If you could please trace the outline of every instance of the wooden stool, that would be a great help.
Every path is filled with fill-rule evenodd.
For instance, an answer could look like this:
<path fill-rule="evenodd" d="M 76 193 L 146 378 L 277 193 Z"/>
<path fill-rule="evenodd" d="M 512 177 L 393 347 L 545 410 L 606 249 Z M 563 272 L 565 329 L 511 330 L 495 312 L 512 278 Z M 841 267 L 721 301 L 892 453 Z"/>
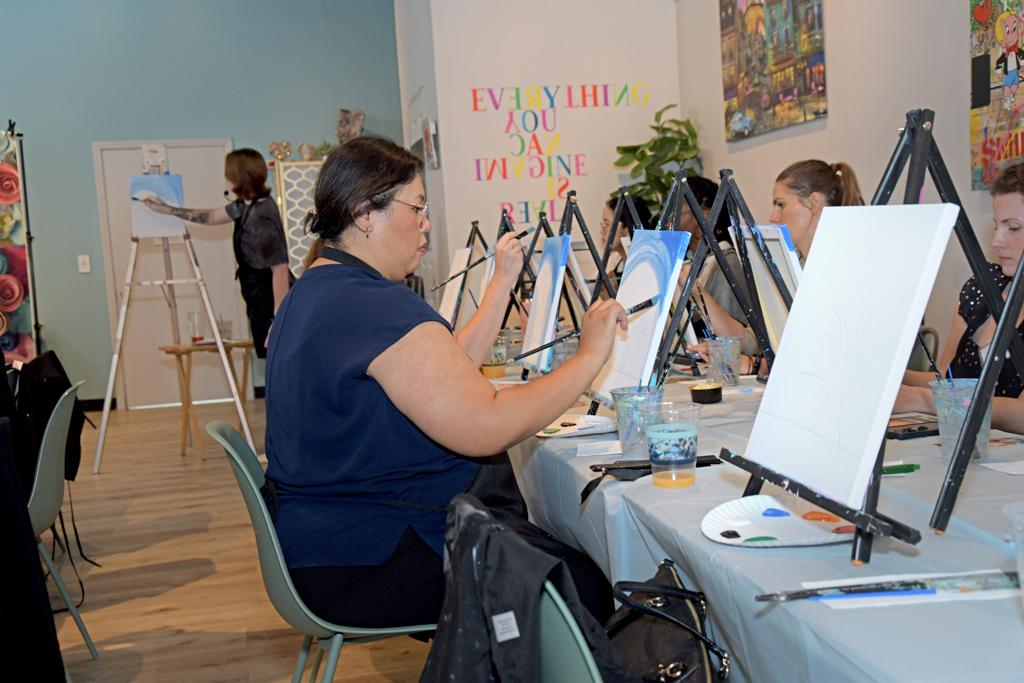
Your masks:
<path fill-rule="evenodd" d="M 173 345 L 157 347 L 162 351 L 175 357 L 178 372 L 182 407 L 181 438 L 181 455 L 185 457 L 188 425 L 191 419 L 194 441 L 202 460 L 205 460 L 204 440 L 193 407 L 190 389 L 192 352 L 207 352 L 218 353 L 216 342 L 208 344 Z M 224 341 L 223 344 L 230 362 L 231 378 L 235 385 L 243 402 L 243 410 L 252 350 L 255 346 L 251 339 L 243 341 Z M 244 350 L 242 379 L 239 385 L 232 352 L 235 348 Z M 214 440 L 206 440 L 206 444 L 215 444 Z M 239 430 L 242 422 L 239 418 Z"/>

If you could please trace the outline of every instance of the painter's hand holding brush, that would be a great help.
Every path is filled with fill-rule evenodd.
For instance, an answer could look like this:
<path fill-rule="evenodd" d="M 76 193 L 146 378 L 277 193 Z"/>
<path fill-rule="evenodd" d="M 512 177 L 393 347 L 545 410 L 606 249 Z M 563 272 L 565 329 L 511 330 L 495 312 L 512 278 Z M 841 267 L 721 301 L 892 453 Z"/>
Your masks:
<path fill-rule="evenodd" d="M 515 233 L 507 233 L 499 239 L 494 248 L 494 273 L 477 310 L 470 320 L 456 335 L 458 342 L 478 367 L 483 363 L 500 328 L 511 290 L 515 285 L 523 266 L 523 248 Z"/>
<path fill-rule="evenodd" d="M 581 322 L 580 342 L 576 356 L 584 356 L 596 364 L 597 372 L 610 355 L 616 336 L 615 331 L 616 325 L 625 331 L 628 327 L 628 319 L 626 310 L 615 299 L 607 299 L 593 305 L 584 315 Z"/>

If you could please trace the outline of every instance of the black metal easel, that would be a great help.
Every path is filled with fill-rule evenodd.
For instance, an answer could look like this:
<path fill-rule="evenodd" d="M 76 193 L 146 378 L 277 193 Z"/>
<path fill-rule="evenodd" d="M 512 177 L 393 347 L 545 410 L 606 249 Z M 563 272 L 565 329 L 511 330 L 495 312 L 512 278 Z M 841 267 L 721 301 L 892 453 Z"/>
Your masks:
<path fill-rule="evenodd" d="M 987 261 L 957 193 L 933 135 L 934 111 L 927 109 L 909 111 L 899 141 L 872 201 L 872 205 L 883 205 L 887 203 L 906 164 L 910 162 L 904 196 L 904 204 L 919 204 L 927 170 L 943 202 L 956 204 L 960 210 L 954 230 L 982 293 L 982 297 L 997 325 L 978 383 L 929 524 L 937 533 L 943 533 L 948 525 L 985 413 L 992 398 L 997 380 L 1008 352 L 1017 374 L 1024 378 L 1024 344 L 1016 330 L 1016 321 L 1024 304 L 1024 258 L 1020 263 L 1010 286 L 1006 303 L 1002 299 L 999 280 L 988 272 Z"/>
<path fill-rule="evenodd" d="M 775 353 L 768 336 L 759 300 L 753 288 L 749 300 L 714 236 L 714 227 L 722 210 L 727 210 L 734 226 L 741 226 L 741 218 L 749 226 L 756 225 L 737 186 L 731 169 L 723 169 L 720 173 L 721 183 L 708 217 L 704 217 L 703 210 L 684 176 L 678 173 L 672 187 L 679 186 L 677 215 L 681 212 L 682 200 L 686 201 L 701 229 L 702 237 L 694 249 L 694 256 L 687 278 L 676 302 L 675 311 L 659 350 L 655 366 L 658 382 L 662 382 L 671 368 L 671 360 L 678 351 L 683 339 L 682 317 L 696 281 L 704 265 L 709 251 L 713 254 L 762 349 L 769 367 L 774 363 Z M 788 309 L 792 299 L 764 242 L 758 244 L 758 250 Z M 753 275 L 744 240 L 738 239 L 737 251 L 744 269 L 744 275 L 748 283 L 753 282 Z"/>
<path fill-rule="evenodd" d="M 479 221 L 475 220 L 471 222 L 471 230 L 466 244 L 466 248 L 473 249 L 478 241 L 486 253 L 488 247 L 487 242 L 479 228 Z M 463 297 L 467 289 L 467 284 L 469 279 L 468 274 L 464 274 L 461 280 L 460 287 L 454 310 L 453 318 L 451 322 L 453 330 L 456 327 Z M 505 210 L 503 210 L 503 221 L 505 217 Z"/>
<path fill-rule="evenodd" d="M 576 283 L 575 278 L 567 267 L 565 273 L 567 277 L 563 278 L 561 300 L 565 301 L 574 325 L 574 331 L 580 331 L 579 323 L 566 286 L 566 279 L 572 285 L 580 301 L 588 308 L 599 298 L 598 294 L 602 282 L 612 295 L 616 292 L 602 265 L 602 261 L 579 207 L 575 190 L 570 190 L 567 195 L 566 205 L 563 209 L 558 236 L 571 235 L 573 219 L 577 220 L 591 255 L 598 267 L 594 294 L 588 303 L 584 295 L 586 283 Z M 535 233 L 527 254 L 524 270 L 529 267 L 541 231 L 548 237 L 555 236 L 545 213 L 541 212 L 539 216 L 539 228 Z M 529 368 L 524 368 L 522 375 L 523 380 L 528 378 Z"/>

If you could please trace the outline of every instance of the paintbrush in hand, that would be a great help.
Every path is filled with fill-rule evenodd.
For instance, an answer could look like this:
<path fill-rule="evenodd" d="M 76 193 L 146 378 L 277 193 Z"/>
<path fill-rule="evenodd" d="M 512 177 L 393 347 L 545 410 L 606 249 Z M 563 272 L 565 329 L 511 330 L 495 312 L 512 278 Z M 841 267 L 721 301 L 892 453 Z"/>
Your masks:
<path fill-rule="evenodd" d="M 430 290 L 431 292 L 435 291 L 449 282 L 464 274 L 470 270 L 493 256 L 497 245 L 490 247 L 483 257 L 472 263 L 462 270 L 452 275 L 445 280 L 439 283 Z M 520 239 L 532 233 L 535 229 L 533 226 L 515 236 L 516 239 Z"/>
<path fill-rule="evenodd" d="M 579 330 L 554 340 L 517 356 L 506 362 L 508 364 L 516 362 L 528 356 L 547 349 L 557 344 L 565 342 L 580 336 L 581 332 Z M 660 299 L 660 294 L 659 294 L 625 310 L 627 316 L 640 312 L 657 304 Z"/>

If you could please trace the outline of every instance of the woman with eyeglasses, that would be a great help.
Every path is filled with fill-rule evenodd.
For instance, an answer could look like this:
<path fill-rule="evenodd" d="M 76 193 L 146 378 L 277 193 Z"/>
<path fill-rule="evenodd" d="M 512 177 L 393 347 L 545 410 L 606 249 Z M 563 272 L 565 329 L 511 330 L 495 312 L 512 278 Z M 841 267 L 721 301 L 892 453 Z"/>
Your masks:
<path fill-rule="evenodd" d="M 426 249 L 430 225 L 420 159 L 387 140 L 363 136 L 342 144 L 326 158 L 315 186 L 315 212 L 308 217 L 310 230 L 321 240 L 321 251 L 285 298 L 271 332 L 266 377 L 268 501 L 287 566 L 298 593 L 316 615 L 346 626 L 380 627 L 432 623 L 438 619 L 444 595 L 443 548 L 447 503 L 458 493 L 469 492 L 502 513 L 498 518 L 549 552 L 566 559 L 583 602 L 603 623 L 613 608 L 609 585 L 591 560 L 522 520 L 525 509 L 504 451 L 539 431 L 573 405 L 597 374 L 610 353 L 617 327 L 627 328 L 625 312 L 613 299 L 593 306 L 583 318 L 579 352 L 554 371 L 525 385 L 498 390 L 478 370 L 500 327 L 511 290 L 522 266 L 522 247 L 511 233 L 498 241 L 494 274 L 477 312 L 459 335 L 421 298 L 398 282 L 417 267 Z"/>
<path fill-rule="evenodd" d="M 225 159 L 225 176 L 232 186 L 236 201 L 222 208 L 208 209 L 193 209 L 173 207 L 154 196 L 144 200 L 145 205 L 156 212 L 172 215 L 197 224 L 214 225 L 234 222 L 233 243 L 237 266 L 236 274 L 245 301 L 256 353 L 259 358 L 265 358 L 268 334 L 277 311 L 294 278 L 289 271 L 287 249 L 283 225 L 276 203 L 269 199 L 270 189 L 265 185 L 269 171 L 262 155 L 254 149 L 244 148 L 230 152 Z"/>

